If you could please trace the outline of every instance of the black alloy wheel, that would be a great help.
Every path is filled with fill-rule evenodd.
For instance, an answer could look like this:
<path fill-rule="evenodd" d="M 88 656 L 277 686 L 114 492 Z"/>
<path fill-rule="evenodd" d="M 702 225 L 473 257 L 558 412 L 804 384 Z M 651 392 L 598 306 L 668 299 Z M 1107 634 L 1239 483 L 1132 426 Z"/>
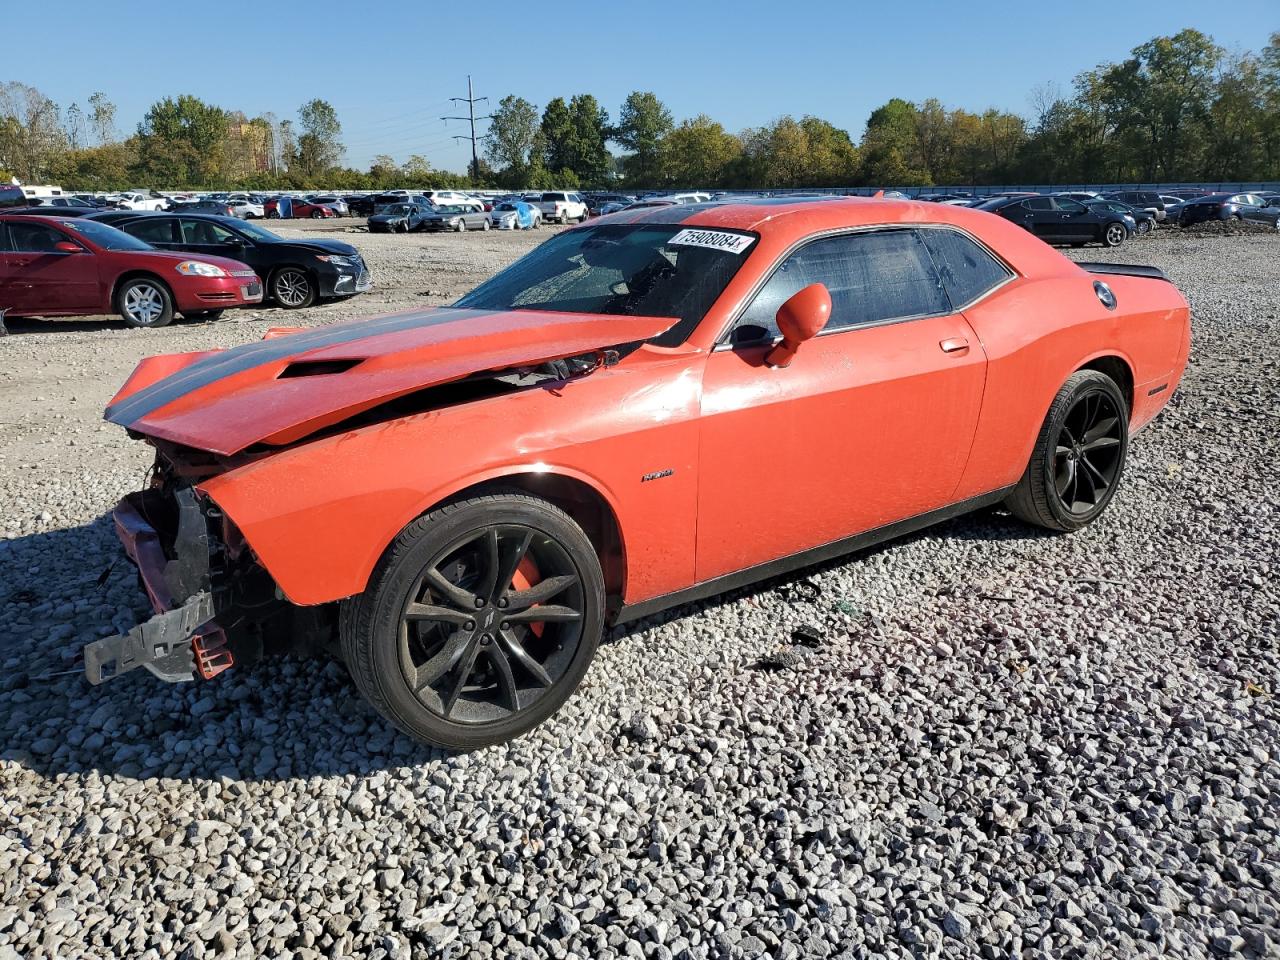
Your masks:
<path fill-rule="evenodd" d="M 520 524 L 504 524 L 471 531 L 439 552 L 417 578 L 408 592 L 401 613 L 398 637 L 401 675 L 423 706 L 445 720 L 461 723 L 480 723 L 504 720 L 532 705 L 566 674 L 581 640 L 584 599 L 582 578 L 564 548 L 534 529 Z M 537 571 L 537 583 L 529 583 L 530 571 Z"/>
<path fill-rule="evenodd" d="M 578 686 L 596 650 L 603 625 L 604 593 L 599 563 L 589 540 L 572 519 L 549 503 L 515 492 L 478 497 L 436 509 L 408 526 L 387 551 L 364 594 L 343 603 L 340 621 L 343 655 L 358 687 L 380 712 L 401 729 L 422 741 L 452 749 L 472 749 L 506 741 L 531 729 L 555 712 Z"/>
<path fill-rule="evenodd" d="M 1056 396 L 1042 427 L 1024 477 L 1005 503 L 1015 515 L 1031 523 L 1060 531 L 1081 529 L 1101 515 L 1116 492 L 1126 460 L 1128 443 L 1128 405 L 1114 381 L 1100 371 L 1084 370 L 1073 374 Z"/>

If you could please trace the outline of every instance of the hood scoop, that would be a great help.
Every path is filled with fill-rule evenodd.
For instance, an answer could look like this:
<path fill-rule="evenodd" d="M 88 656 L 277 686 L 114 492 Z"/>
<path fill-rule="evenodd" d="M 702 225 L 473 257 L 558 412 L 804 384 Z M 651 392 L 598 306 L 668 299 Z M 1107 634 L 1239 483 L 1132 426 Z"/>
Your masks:
<path fill-rule="evenodd" d="M 344 373 L 364 362 L 364 358 L 352 358 L 348 359 L 320 360 L 300 360 L 289 363 L 279 374 L 277 379 L 331 375 Z"/>

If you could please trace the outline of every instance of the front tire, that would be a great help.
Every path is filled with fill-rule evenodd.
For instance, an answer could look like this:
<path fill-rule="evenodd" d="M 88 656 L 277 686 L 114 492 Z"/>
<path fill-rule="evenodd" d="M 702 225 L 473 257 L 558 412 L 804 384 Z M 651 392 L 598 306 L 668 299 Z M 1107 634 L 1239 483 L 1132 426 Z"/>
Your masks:
<path fill-rule="evenodd" d="M 116 295 L 116 310 L 127 325 L 140 328 L 156 328 L 168 325 L 174 318 L 174 307 L 171 293 L 160 281 L 149 278 L 135 278 L 122 285 Z"/>
<path fill-rule="evenodd" d="M 517 738 L 552 715 L 577 688 L 595 654 L 604 622 L 604 585 L 598 559 L 584 531 L 558 507 L 522 493 L 510 492 L 477 497 L 440 507 L 408 525 L 387 550 L 362 594 L 342 603 L 340 619 L 342 654 L 357 687 L 379 712 L 402 731 L 426 743 L 452 750 L 471 750 Z"/>
<path fill-rule="evenodd" d="M 1103 245 L 1109 248 L 1117 247 L 1124 243 L 1127 238 L 1127 230 L 1123 223 L 1114 222 L 1109 224 L 1104 228 L 1103 239 Z"/>
<path fill-rule="evenodd" d="M 271 294 L 276 303 L 285 309 L 297 309 L 311 306 L 316 300 L 316 286 L 309 274 L 303 269 L 296 267 L 285 267 L 276 271 L 271 280 Z"/>
<path fill-rule="evenodd" d="M 1045 418 L 1025 473 L 1005 504 L 1015 516 L 1031 524 L 1062 532 L 1075 531 L 1094 521 L 1104 511 L 1114 495 L 1123 473 L 1128 447 L 1128 406 L 1115 381 L 1099 371 L 1081 370 L 1072 375 L 1058 392 Z"/>

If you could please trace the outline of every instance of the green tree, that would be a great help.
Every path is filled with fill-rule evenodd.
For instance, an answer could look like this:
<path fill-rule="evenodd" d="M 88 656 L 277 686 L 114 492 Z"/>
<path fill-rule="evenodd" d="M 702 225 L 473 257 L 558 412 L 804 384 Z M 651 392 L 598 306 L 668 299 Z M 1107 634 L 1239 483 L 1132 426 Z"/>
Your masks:
<path fill-rule="evenodd" d="M 497 168 L 499 175 L 513 187 L 520 185 L 532 165 L 541 159 L 534 155 L 539 142 L 540 122 L 536 107 L 525 99 L 509 94 L 501 100 L 492 117 L 486 138 L 485 155 L 492 165 Z"/>
<path fill-rule="evenodd" d="M 341 140 L 341 125 L 334 109 L 326 100 L 314 99 L 302 105 L 298 112 L 299 126 L 302 132 L 298 137 L 291 165 L 306 180 L 319 180 L 339 165 L 344 150 Z"/>
<path fill-rule="evenodd" d="M 544 145 L 544 165 L 547 170 L 571 170 L 580 184 L 592 184 L 602 182 L 613 164 L 605 143 L 608 129 L 608 116 L 591 94 L 581 94 L 574 97 L 566 104 L 563 98 L 555 98 L 544 109 L 541 126 Z"/>
<path fill-rule="evenodd" d="M 740 157 L 743 149 L 741 141 L 704 113 L 682 122 L 664 138 L 661 162 L 661 182 L 691 188 L 727 185 L 733 167 Z"/>
<path fill-rule="evenodd" d="M 654 185 L 660 180 L 662 173 L 664 140 L 673 130 L 672 114 L 653 92 L 634 91 L 627 98 L 623 105 L 617 126 L 612 132 L 612 138 L 632 152 L 621 162 L 628 182 L 640 186 Z"/>
<path fill-rule="evenodd" d="M 156 101 L 147 112 L 138 130 L 139 160 L 138 173 L 156 187 L 214 186 L 220 182 L 228 133 L 229 114 L 222 109 L 190 95 Z"/>
<path fill-rule="evenodd" d="M 880 186 L 889 186 L 911 184 L 930 185 L 932 181 L 928 173 L 917 160 L 919 153 L 918 145 L 917 110 L 913 103 L 899 98 L 893 98 L 873 112 L 868 120 L 861 144 L 862 178 L 865 183 Z"/>

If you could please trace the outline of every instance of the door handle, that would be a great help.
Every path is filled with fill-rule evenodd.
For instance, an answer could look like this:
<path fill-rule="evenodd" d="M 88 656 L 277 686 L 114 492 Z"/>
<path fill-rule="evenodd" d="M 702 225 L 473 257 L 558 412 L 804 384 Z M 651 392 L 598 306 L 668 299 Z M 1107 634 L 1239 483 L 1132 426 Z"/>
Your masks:
<path fill-rule="evenodd" d="M 944 353 L 953 354 L 959 354 L 966 353 L 969 348 L 969 341 L 964 337 L 953 337 L 940 341 L 939 346 Z"/>
<path fill-rule="evenodd" d="M 12 266 L 26 266 L 30 264 L 30 259 L 17 259 L 9 261 Z"/>

